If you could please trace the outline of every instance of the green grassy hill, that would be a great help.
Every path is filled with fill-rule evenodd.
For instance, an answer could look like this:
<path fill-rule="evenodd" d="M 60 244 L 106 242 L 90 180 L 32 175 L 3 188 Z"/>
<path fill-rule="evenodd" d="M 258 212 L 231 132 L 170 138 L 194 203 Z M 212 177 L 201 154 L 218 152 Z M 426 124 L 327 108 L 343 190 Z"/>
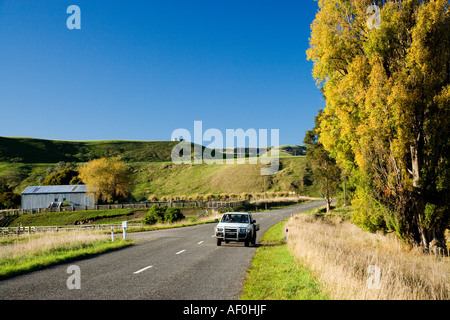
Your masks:
<path fill-rule="evenodd" d="M 171 150 L 180 142 L 164 141 L 138 141 L 116 140 L 86 141 L 69 141 L 11 137 L 0 137 L 0 162 L 19 163 L 56 163 L 61 161 L 68 162 L 86 162 L 96 158 L 120 156 L 125 162 L 158 162 L 171 161 Z M 306 151 L 305 146 L 280 146 L 280 156 L 286 156 L 305 155 Z"/>
<path fill-rule="evenodd" d="M 0 162 L 33 163 L 56 163 L 61 161 L 68 162 L 85 162 L 95 158 L 121 156 L 123 160 L 128 162 L 143 161 L 171 161 L 171 150 L 179 142 L 157 141 L 120 141 L 116 140 L 94 141 L 65 141 L 27 138 L 18 138 L 0 137 Z"/>
<path fill-rule="evenodd" d="M 175 165 L 171 163 L 134 163 L 133 167 L 136 174 L 136 187 L 134 193 L 135 197 L 142 199 L 152 194 L 159 197 L 166 195 L 188 196 L 197 194 L 246 193 L 257 193 L 264 192 L 264 184 L 267 191 L 294 191 L 302 195 L 317 196 L 317 187 L 313 184 L 311 175 L 306 166 L 306 157 L 292 157 L 280 158 L 280 170 L 273 176 L 260 176 L 261 164 L 239 164 L 229 165 L 223 164 L 205 165 Z"/>
<path fill-rule="evenodd" d="M 28 185 L 39 185 L 38 181 L 46 176 L 46 171 L 60 161 L 81 164 L 95 158 L 118 156 L 132 168 L 135 175 L 135 188 L 132 195 L 138 200 L 147 199 L 149 195 L 164 196 L 176 196 L 213 193 L 217 194 L 224 193 L 263 192 L 266 184 L 266 191 L 294 191 L 303 195 L 316 196 L 316 186 L 312 183 L 310 175 L 306 165 L 306 158 L 300 155 L 305 153 L 304 147 L 298 146 L 280 146 L 280 170 L 276 175 L 264 177 L 260 175 L 261 164 L 253 165 L 248 164 L 220 165 L 174 165 L 171 161 L 171 151 L 178 142 L 158 141 L 66 141 L 25 138 L 12 138 L 0 137 L 0 178 L 4 180 L 18 193 L 22 192 Z"/>

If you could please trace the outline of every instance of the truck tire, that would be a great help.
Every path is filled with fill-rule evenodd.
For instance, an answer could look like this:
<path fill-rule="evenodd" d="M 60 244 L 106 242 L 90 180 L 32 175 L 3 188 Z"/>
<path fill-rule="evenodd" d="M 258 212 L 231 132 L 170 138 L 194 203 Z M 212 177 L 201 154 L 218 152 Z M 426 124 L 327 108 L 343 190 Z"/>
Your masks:
<path fill-rule="evenodd" d="M 249 247 L 249 240 L 245 240 L 244 245 L 246 246 L 244 247 Z"/>
<path fill-rule="evenodd" d="M 251 244 L 254 245 L 256 244 L 256 233 L 255 233 L 251 240 Z"/>
<path fill-rule="evenodd" d="M 217 238 L 217 246 L 221 246 L 222 242 L 222 239 Z"/>

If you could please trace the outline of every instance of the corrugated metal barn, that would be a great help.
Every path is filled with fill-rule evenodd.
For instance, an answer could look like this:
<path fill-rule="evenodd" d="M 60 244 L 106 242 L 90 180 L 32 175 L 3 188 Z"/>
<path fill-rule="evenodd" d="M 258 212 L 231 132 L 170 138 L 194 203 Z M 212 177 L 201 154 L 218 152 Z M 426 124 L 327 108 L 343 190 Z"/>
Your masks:
<path fill-rule="evenodd" d="M 53 206 L 60 206 L 66 200 L 70 206 L 90 206 L 95 204 L 93 196 L 89 194 L 86 185 L 63 185 L 61 186 L 29 186 L 22 192 L 21 203 L 21 208 L 24 210 L 46 208 Z"/>

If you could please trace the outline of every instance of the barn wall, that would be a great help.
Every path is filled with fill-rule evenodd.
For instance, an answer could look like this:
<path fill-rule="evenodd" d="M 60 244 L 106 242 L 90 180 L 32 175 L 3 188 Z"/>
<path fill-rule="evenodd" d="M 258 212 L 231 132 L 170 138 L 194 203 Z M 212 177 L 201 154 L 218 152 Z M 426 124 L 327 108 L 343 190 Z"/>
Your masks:
<path fill-rule="evenodd" d="M 22 194 L 22 204 L 21 208 L 25 210 L 29 209 L 48 208 L 51 202 L 59 202 L 63 202 L 65 198 L 70 205 L 77 206 L 90 206 L 95 204 L 93 197 L 84 193 L 50 193 L 48 194 Z M 58 199 L 57 201 L 54 199 Z"/>

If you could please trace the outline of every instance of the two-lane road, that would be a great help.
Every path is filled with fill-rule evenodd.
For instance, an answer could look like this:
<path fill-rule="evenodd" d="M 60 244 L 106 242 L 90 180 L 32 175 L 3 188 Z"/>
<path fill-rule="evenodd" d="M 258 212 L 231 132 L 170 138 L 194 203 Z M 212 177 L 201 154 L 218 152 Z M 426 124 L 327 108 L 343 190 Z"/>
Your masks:
<path fill-rule="evenodd" d="M 70 262 L 27 274 L 0 281 L 0 299 L 65 299 L 70 300 L 79 299 L 88 300 L 93 299 L 124 300 L 128 299 L 167 300 L 173 299 L 180 300 L 210 300 L 237 299 L 241 293 L 243 280 L 257 246 L 244 247 L 243 243 L 230 243 L 217 247 L 214 235 L 214 223 L 183 228 L 137 233 L 130 233 L 129 237 L 140 241 L 130 247 L 89 258 Z M 324 205 L 324 201 L 318 201 L 271 211 L 253 214 L 260 226 L 257 242 L 262 234 L 274 224 L 294 214 Z M 68 289 L 67 282 L 69 275 L 66 269 L 72 265 L 79 266 L 81 273 L 81 289 Z"/>

